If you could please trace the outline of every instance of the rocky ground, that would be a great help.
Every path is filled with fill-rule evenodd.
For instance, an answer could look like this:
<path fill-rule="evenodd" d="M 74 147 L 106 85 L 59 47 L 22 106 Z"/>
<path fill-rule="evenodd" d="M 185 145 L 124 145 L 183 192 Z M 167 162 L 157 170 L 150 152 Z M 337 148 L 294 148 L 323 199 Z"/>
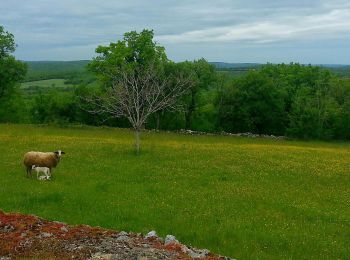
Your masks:
<path fill-rule="evenodd" d="M 0 211 L 0 260 L 13 259 L 33 258 L 38 259 L 91 259 L 95 260 L 122 259 L 150 260 L 157 259 L 205 259 L 209 260 L 224 259 L 229 259 L 231 258 L 216 255 L 211 253 L 205 249 L 195 249 L 182 244 L 173 236 L 169 235 L 164 239 L 157 236 L 155 231 L 151 231 L 145 237 L 141 234 L 122 232 L 84 225 L 72 226 L 64 223 L 53 221 L 48 221 L 32 215 L 25 215 L 17 213 L 12 213 L 8 214 Z"/>
<path fill-rule="evenodd" d="M 285 140 L 289 140 L 291 139 L 285 136 L 279 136 L 264 134 L 254 134 L 249 132 L 243 133 L 231 133 L 223 131 L 219 132 L 206 132 L 189 130 L 183 129 L 181 129 L 173 132 L 182 134 L 191 135 L 197 135 L 216 136 L 229 136 L 240 137 L 255 138 L 274 139 Z M 153 132 L 159 132 L 159 130 L 152 129 L 154 130 L 146 130 L 144 131 Z M 173 131 L 165 131 L 170 133 Z"/>

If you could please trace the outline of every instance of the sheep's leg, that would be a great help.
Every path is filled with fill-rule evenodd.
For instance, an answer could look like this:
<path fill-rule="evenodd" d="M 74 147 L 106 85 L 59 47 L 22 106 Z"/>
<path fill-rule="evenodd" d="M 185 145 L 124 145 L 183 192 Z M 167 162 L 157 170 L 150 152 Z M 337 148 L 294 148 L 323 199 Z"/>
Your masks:
<path fill-rule="evenodd" d="M 28 174 L 26 176 L 28 179 L 30 174 L 31 176 L 31 167 L 27 167 L 26 169 L 26 173 Z"/>
<path fill-rule="evenodd" d="M 51 172 L 50 174 L 50 169 L 48 169 L 45 173 L 46 179 L 49 180 L 50 178 Z"/>

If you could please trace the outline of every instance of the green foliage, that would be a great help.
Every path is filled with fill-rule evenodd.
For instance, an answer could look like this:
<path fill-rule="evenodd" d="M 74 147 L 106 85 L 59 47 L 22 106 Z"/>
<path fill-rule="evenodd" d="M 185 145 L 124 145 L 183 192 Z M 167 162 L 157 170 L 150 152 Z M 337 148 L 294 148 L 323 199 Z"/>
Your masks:
<path fill-rule="evenodd" d="M 30 122 L 40 124 L 53 123 L 62 126 L 69 124 L 105 125 L 121 127 L 131 127 L 124 119 L 114 119 L 110 118 L 106 115 L 93 115 L 87 112 L 91 104 L 82 101 L 82 97 L 83 97 L 98 93 L 99 89 L 97 87 L 80 85 L 81 86 L 68 87 L 67 91 L 62 91 L 64 85 L 55 88 L 45 87 L 46 82 L 41 84 L 45 86 L 39 89 L 37 93 L 27 100 L 30 105 L 29 108 Z"/>
<path fill-rule="evenodd" d="M 344 102 L 341 106 L 338 111 L 338 112 L 335 123 L 335 130 L 334 136 L 338 139 L 346 140 L 350 140 L 350 95 L 348 99 L 345 103 Z"/>
<path fill-rule="evenodd" d="M 235 81 L 235 85 L 224 92 L 221 101 L 219 115 L 219 124 L 225 131 L 234 132 L 246 132 L 248 131 L 261 134 L 266 133 L 277 134 L 282 135 L 284 131 L 285 118 L 284 103 L 285 92 L 275 86 L 271 78 L 259 72 L 250 72 L 245 76 Z"/>
<path fill-rule="evenodd" d="M 256 133 L 275 134 L 307 139 L 341 139 L 348 138 L 346 124 L 348 116 L 346 107 L 348 99 L 350 99 L 348 81 L 338 79 L 327 70 L 319 67 L 301 65 L 292 63 L 288 65 L 284 64 L 267 64 L 257 71 L 253 71 L 235 80 L 220 93 L 216 103 L 219 108 L 219 122 L 218 127 L 226 131 L 237 132 L 243 132 L 247 131 Z"/>
<path fill-rule="evenodd" d="M 295 136 L 306 139 L 310 138 L 317 139 L 329 139 L 333 137 L 333 128 L 332 128 L 336 114 L 337 105 L 332 98 L 323 94 L 318 91 L 315 94 L 310 88 L 299 89 L 295 96 L 290 115 L 290 124 L 286 132 L 291 136 Z"/>
<path fill-rule="evenodd" d="M 12 54 L 15 50 L 16 44 L 15 46 L 14 36 L 10 33 L 4 30 L 5 29 L 0 25 L 0 122 L 16 122 L 20 121 L 18 114 L 21 114 L 16 108 L 20 108 L 19 103 L 21 102 L 20 97 L 18 93 L 18 87 L 17 83 L 23 79 L 26 72 L 26 65 L 21 62 L 16 60 Z"/>
<path fill-rule="evenodd" d="M 216 78 L 215 67 L 207 62 L 204 58 L 192 62 L 188 61 L 182 62 L 177 64 L 182 70 L 183 72 L 191 78 L 191 85 L 189 93 L 184 98 L 182 102 L 185 109 L 185 129 L 196 129 L 193 124 L 193 121 L 196 120 L 196 110 L 199 108 L 198 105 L 200 97 L 200 94 L 207 90 L 214 88 Z"/>
<path fill-rule="evenodd" d="M 75 123 L 81 123 L 89 125 L 100 125 L 120 127 L 129 128 L 131 126 L 127 119 L 123 118 L 114 118 L 107 114 L 92 114 L 86 111 L 91 111 L 94 106 L 88 102 L 83 102 L 84 99 L 93 95 L 100 95 L 101 89 L 97 84 L 96 86 L 90 85 L 86 86 L 81 84 L 80 86 L 76 87 L 74 93 L 74 99 L 76 111 L 75 114 Z"/>
<path fill-rule="evenodd" d="M 15 50 L 14 36 L 10 33 L 4 30 L 4 28 L 0 25 L 0 100 L 4 98 L 9 97 L 15 89 L 16 83 L 23 79 L 26 72 L 26 66 L 21 62 L 16 60 L 14 56 L 11 55 Z"/>
<path fill-rule="evenodd" d="M 8 56 L 15 51 L 16 47 L 13 34 L 9 33 L 10 32 L 5 31 L 4 27 L 0 25 L 0 59 L 4 58 L 4 57 Z"/>
<path fill-rule="evenodd" d="M 88 68 L 98 76 L 102 81 L 108 85 L 114 77 L 120 77 L 122 72 L 140 68 L 145 68 L 152 65 L 158 67 L 169 61 L 166 56 L 164 47 L 158 45 L 153 40 L 154 34 L 152 30 L 146 30 L 146 29 L 139 33 L 132 31 L 124 34 L 123 40 L 120 40 L 115 43 L 111 42 L 109 46 L 97 46 L 96 51 L 97 55 L 89 65 Z"/>
<path fill-rule="evenodd" d="M 350 140 L 350 79 L 335 79 L 332 83 L 332 87 L 329 94 L 334 100 L 337 105 L 335 113 L 334 132 L 334 137 L 340 139 L 346 140 Z"/>
<path fill-rule="evenodd" d="M 29 104 L 25 102 L 25 101 L 22 97 L 21 93 L 16 89 L 11 94 L 11 96 L 9 96 L 0 100 L 0 122 L 22 123 L 26 123 L 30 122 L 29 111 Z"/>
<path fill-rule="evenodd" d="M 210 64 L 204 59 L 200 59 L 192 62 L 189 61 L 177 63 L 172 62 L 168 62 L 164 68 L 165 73 L 165 77 L 173 75 L 182 75 L 190 79 L 188 83 L 189 85 L 189 90 L 178 102 L 179 109 L 176 111 L 171 110 L 166 111 L 162 111 L 151 117 L 147 124 L 147 127 L 166 130 L 189 129 L 203 131 L 215 131 L 216 123 L 216 110 L 214 103 L 217 93 L 216 89 L 219 82 L 219 76 L 215 71 L 214 66 Z"/>
<path fill-rule="evenodd" d="M 217 90 L 214 88 L 207 90 L 201 90 L 198 95 L 198 104 L 193 116 L 193 123 L 192 130 L 211 132 L 215 132 L 217 125 L 217 107 L 215 106 L 215 102 L 217 95 Z"/>
<path fill-rule="evenodd" d="M 15 91 L 17 85 L 16 84 L 23 79 L 26 71 L 26 67 L 24 63 L 21 62 L 16 60 L 13 56 L 7 56 L 0 58 L 0 99 L 7 98 Z"/>
<path fill-rule="evenodd" d="M 7 212 L 22 212 L 72 224 L 86 224 L 121 230 L 146 233 L 153 229 L 162 236 L 173 234 L 182 242 L 200 248 L 207 248 L 212 251 L 238 259 L 347 259 L 350 254 L 349 162 L 350 143 L 305 142 L 213 136 L 189 136 L 170 133 L 143 133 L 143 152 L 139 157 L 135 157 L 130 146 L 133 141 L 133 132 L 124 129 L 84 127 L 70 127 L 62 128 L 43 126 L 13 125 L 0 125 L 0 152 L 1 156 L 0 173 L 0 208 Z M 20 166 L 23 154 L 33 149 L 41 151 L 64 150 L 66 154 L 54 172 L 55 180 L 44 182 L 25 178 L 25 169 Z"/>
<path fill-rule="evenodd" d="M 294 97 L 299 89 L 304 88 L 308 88 L 314 91 L 314 92 L 318 89 L 327 88 L 332 78 L 332 75 L 329 70 L 320 67 L 308 65 L 308 66 L 303 65 L 296 63 L 289 64 L 267 64 L 261 68 L 260 73 L 264 74 L 273 80 L 274 85 L 280 89 L 282 89 L 287 92 L 285 99 L 287 112 L 289 112 L 291 108 Z"/>
<path fill-rule="evenodd" d="M 75 114 L 76 110 L 75 104 L 73 101 L 73 96 L 69 93 L 65 93 L 52 91 L 47 94 L 40 94 L 35 97 L 34 104 L 31 110 L 31 113 L 33 117 L 33 122 L 38 123 L 46 123 L 53 122 L 61 124 L 67 123 L 71 123 L 75 121 Z"/>

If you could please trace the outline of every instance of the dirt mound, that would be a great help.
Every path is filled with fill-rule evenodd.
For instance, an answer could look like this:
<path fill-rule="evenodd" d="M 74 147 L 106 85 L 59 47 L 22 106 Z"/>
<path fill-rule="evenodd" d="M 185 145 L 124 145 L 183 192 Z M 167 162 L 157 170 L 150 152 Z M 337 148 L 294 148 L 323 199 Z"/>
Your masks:
<path fill-rule="evenodd" d="M 25 257 L 44 259 L 112 259 L 136 259 L 140 260 L 167 259 L 206 259 L 210 260 L 223 259 L 230 259 L 230 258 L 212 254 L 207 250 L 201 250 L 185 246 L 177 241 L 175 237 L 169 235 L 165 240 L 156 236 L 155 232 L 151 232 L 146 236 L 139 234 L 122 232 L 84 225 L 72 226 L 60 222 L 44 220 L 36 216 L 16 213 L 6 214 L 0 210 L 0 260 L 6 259 L 27 258 Z"/>

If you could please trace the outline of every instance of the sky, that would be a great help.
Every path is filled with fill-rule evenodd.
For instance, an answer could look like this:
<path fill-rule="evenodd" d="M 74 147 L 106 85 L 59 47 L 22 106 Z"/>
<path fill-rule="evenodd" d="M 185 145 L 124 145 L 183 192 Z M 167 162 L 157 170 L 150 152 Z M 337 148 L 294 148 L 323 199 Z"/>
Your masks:
<path fill-rule="evenodd" d="M 0 0 L 0 24 L 13 34 L 18 46 L 14 56 L 22 60 L 75 60 L 90 59 L 95 56 L 95 48 L 99 45 L 107 45 L 112 42 L 122 39 L 124 33 L 132 30 L 153 29 L 157 43 L 165 47 L 168 56 L 171 60 L 178 61 L 198 59 L 203 57 L 209 61 L 263 63 L 269 62 L 276 63 L 298 62 L 308 64 L 350 64 L 350 0 L 344 0 L 194 0 L 129 0 L 125 1 L 109 0 Z"/>

